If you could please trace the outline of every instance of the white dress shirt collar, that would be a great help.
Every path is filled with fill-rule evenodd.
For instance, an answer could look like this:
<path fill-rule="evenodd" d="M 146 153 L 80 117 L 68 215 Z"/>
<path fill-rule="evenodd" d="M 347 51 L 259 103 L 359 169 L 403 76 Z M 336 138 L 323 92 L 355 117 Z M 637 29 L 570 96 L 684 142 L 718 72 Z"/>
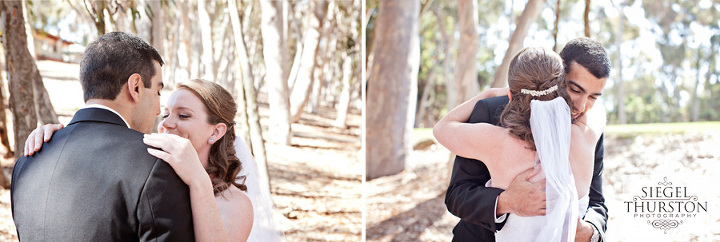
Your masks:
<path fill-rule="evenodd" d="M 127 122 L 123 117 L 122 115 L 121 115 L 116 111 L 104 105 L 98 104 L 88 104 L 82 109 L 87 108 L 99 108 L 107 110 L 112 112 L 121 118 L 125 124 L 128 128 L 131 128 Z"/>

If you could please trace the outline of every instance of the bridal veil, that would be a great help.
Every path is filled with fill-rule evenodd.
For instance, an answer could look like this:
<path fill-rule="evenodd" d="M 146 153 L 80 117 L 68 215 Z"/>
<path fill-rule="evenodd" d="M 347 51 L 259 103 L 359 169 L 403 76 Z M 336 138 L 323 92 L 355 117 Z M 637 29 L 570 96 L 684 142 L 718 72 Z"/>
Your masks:
<path fill-rule="evenodd" d="M 273 213 L 274 205 L 266 185 L 261 187 L 259 174 L 257 165 L 247 145 L 242 138 L 237 138 L 235 142 L 236 155 L 242 163 L 242 169 L 239 175 L 246 176 L 245 184 L 247 187 L 247 194 L 251 201 L 253 206 L 254 216 L 253 226 L 249 236 L 248 241 L 255 242 L 275 242 L 283 240 L 284 235 L 275 222 L 273 218 Z"/>
<path fill-rule="evenodd" d="M 570 110 L 564 98 L 559 97 L 549 101 L 531 100 L 531 112 L 530 125 L 537 151 L 537 155 L 540 161 L 546 177 L 546 210 L 545 223 L 535 241 L 574 241 L 578 217 L 578 198 L 574 180 L 569 160 L 569 152 L 571 132 L 571 121 Z"/>

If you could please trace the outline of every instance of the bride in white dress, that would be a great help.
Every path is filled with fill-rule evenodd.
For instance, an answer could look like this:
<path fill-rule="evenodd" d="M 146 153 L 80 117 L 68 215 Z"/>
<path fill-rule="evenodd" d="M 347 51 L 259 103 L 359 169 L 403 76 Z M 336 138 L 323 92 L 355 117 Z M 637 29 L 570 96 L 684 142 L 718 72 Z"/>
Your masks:
<path fill-rule="evenodd" d="M 592 152 L 583 148 L 587 146 L 593 147 L 599 138 L 604 125 L 596 124 L 587 125 L 585 116 L 572 125 L 568 103 L 570 99 L 567 93 L 563 78 L 564 71 L 561 58 L 553 51 L 542 48 L 529 47 L 518 53 L 511 62 L 508 79 L 510 101 L 499 118 L 501 127 L 485 123 L 466 123 L 477 101 L 487 95 L 481 94 L 457 107 L 447 114 L 434 128 L 434 135 L 441 144 L 458 155 L 479 160 L 486 164 L 492 179 L 486 185 L 506 189 L 517 175 L 531 168 L 540 169 L 539 175 L 530 179 L 537 181 L 545 179 L 546 191 L 546 216 L 525 217 L 509 214 L 502 229 L 496 233 L 496 241 L 574 241 L 577 223 L 584 215 L 588 205 L 588 197 L 593 168 Z"/>

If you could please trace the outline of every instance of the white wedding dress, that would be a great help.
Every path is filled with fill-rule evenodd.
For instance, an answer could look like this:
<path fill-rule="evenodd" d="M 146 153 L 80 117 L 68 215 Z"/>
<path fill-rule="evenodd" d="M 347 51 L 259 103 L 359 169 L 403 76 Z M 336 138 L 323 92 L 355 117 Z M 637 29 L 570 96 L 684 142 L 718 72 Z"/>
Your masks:
<path fill-rule="evenodd" d="M 274 206 L 270 194 L 266 186 L 260 186 L 260 179 L 258 169 L 251 152 L 244 140 L 240 137 L 235 139 L 235 145 L 236 155 L 242 163 L 242 169 L 239 176 L 246 176 L 245 184 L 247 187 L 247 194 L 252 203 L 254 215 L 253 225 L 249 237 L 247 241 L 254 242 L 276 242 L 283 241 L 284 234 L 275 223 L 273 216 L 273 212 Z"/>
<path fill-rule="evenodd" d="M 523 217 L 511 214 L 506 218 L 506 222 L 502 229 L 496 233 L 496 241 L 574 241 L 578 217 L 582 219 L 588 206 L 589 199 L 587 193 L 579 201 L 569 161 L 569 152 L 571 132 L 571 123 L 570 110 L 564 98 L 559 97 L 549 101 L 531 101 L 531 112 L 530 125 L 537 151 L 537 158 L 540 162 L 546 179 L 546 216 Z"/>

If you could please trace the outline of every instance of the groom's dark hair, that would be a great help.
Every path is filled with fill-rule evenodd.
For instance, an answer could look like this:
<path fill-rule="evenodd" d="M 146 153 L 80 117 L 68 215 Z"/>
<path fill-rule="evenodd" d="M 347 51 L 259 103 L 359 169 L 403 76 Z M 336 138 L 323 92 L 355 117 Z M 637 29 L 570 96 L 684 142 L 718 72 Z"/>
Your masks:
<path fill-rule="evenodd" d="M 570 73 L 570 65 L 574 62 L 584 67 L 593 75 L 597 78 L 600 79 L 609 77 L 610 69 L 610 61 L 605 50 L 599 42 L 586 37 L 579 37 L 568 42 L 559 54 L 563 61 L 565 73 Z"/>
<path fill-rule="evenodd" d="M 84 93 L 84 101 L 91 99 L 105 99 L 114 100 L 118 95 L 122 87 L 127 81 L 132 74 L 137 73 L 142 77 L 144 88 L 150 88 L 152 84 L 151 78 L 156 74 L 153 61 L 157 61 L 162 66 L 164 63 L 158 51 L 140 38 L 136 36 L 122 32 L 111 32 L 101 36 L 87 47 L 80 63 L 80 80 Z"/>

